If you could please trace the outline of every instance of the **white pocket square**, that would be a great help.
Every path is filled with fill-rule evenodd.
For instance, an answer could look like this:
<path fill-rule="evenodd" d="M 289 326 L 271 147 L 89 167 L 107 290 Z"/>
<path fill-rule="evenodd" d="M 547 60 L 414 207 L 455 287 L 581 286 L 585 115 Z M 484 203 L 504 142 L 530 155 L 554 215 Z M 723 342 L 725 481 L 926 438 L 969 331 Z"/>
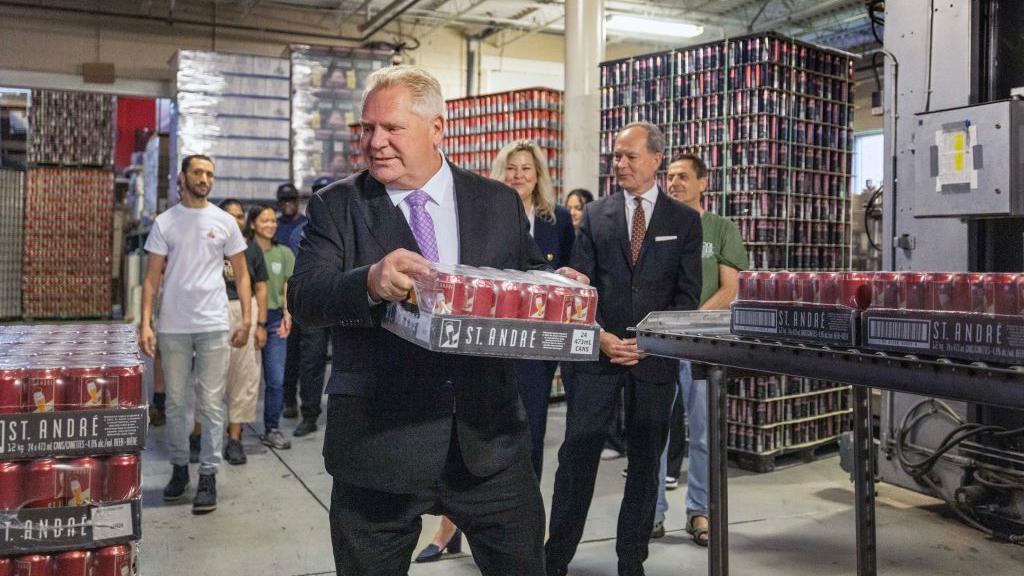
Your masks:
<path fill-rule="evenodd" d="M 675 240 L 678 238 L 675 234 L 671 236 L 658 236 L 655 238 L 655 242 L 659 242 L 666 241 Z"/>

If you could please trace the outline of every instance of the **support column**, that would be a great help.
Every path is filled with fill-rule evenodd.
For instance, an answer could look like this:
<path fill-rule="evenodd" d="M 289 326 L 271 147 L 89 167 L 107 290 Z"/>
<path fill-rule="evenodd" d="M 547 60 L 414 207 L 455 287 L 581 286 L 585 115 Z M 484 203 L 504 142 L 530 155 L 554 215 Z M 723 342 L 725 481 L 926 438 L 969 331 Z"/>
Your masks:
<path fill-rule="evenodd" d="M 563 124 L 563 194 L 575 188 L 586 188 L 596 195 L 598 191 L 600 107 L 600 86 L 599 63 L 603 60 L 605 47 L 604 0 L 565 0 L 565 82 Z"/>

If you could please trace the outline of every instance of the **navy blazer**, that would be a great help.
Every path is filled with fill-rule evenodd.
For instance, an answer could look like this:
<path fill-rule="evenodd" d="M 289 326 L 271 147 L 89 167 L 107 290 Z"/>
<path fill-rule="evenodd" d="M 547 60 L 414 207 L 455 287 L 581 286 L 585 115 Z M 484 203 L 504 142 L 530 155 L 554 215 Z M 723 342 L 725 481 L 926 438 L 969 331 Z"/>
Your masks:
<path fill-rule="evenodd" d="M 551 267 L 556 270 L 569 265 L 575 238 L 575 234 L 570 213 L 565 207 L 556 205 L 554 209 L 554 223 L 535 215 L 533 237 L 543 256 Z"/>
<path fill-rule="evenodd" d="M 393 204 L 383 185 L 365 171 L 318 190 L 308 205 L 309 220 L 303 234 L 293 276 L 289 280 L 289 308 L 301 326 L 330 328 L 334 354 L 327 390 L 329 400 L 323 452 L 328 473 L 342 482 L 394 493 L 412 493 L 437 484 L 448 456 L 454 420 L 462 459 L 471 474 L 484 478 L 503 470 L 529 450 L 525 416 L 515 389 L 516 378 L 510 360 L 429 352 L 380 327 L 384 305 L 370 306 L 367 296 L 368 267 L 399 247 L 419 252 L 417 242 L 401 210 Z M 481 177 L 452 165 L 461 264 L 523 270 L 548 268 L 529 234 L 529 223 L 518 195 L 504 184 Z"/>
<path fill-rule="evenodd" d="M 623 193 L 616 193 L 590 203 L 585 207 L 579 233 L 575 243 L 571 267 L 589 276 L 598 293 L 597 322 L 606 330 L 622 338 L 634 337 L 627 328 L 636 326 L 649 312 L 667 310 L 694 310 L 698 308 L 701 289 L 701 264 L 702 228 L 699 213 L 659 192 L 636 265 L 631 262 L 631 249 Z M 659 383 L 673 383 L 678 377 L 678 361 L 650 356 L 629 369 L 637 379 Z M 625 367 L 612 364 L 602 352 L 599 362 L 578 363 L 579 372 L 612 374 L 627 371 Z"/>

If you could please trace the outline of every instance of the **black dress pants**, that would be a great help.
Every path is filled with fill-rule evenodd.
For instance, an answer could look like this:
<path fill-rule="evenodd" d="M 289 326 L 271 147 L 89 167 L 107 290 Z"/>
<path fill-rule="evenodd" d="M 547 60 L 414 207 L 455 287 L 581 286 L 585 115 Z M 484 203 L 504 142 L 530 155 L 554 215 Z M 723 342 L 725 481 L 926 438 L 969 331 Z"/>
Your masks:
<path fill-rule="evenodd" d="M 567 415 L 565 440 L 559 451 L 549 530 L 549 538 L 545 548 L 547 572 L 550 576 L 564 574 L 581 540 L 592 497 L 601 454 L 611 420 L 614 416 L 617 394 L 624 387 L 626 414 L 628 473 L 618 519 L 616 548 L 619 574 L 631 576 L 643 574 L 642 562 L 648 557 L 648 543 L 654 519 L 658 492 L 660 456 L 667 441 L 675 383 L 655 383 L 638 380 L 629 373 L 618 375 L 598 375 L 578 372 L 574 384 L 566 389 Z"/>
<path fill-rule="evenodd" d="M 513 364 L 517 377 L 517 389 L 526 413 L 530 432 L 531 448 L 531 459 L 536 476 L 539 481 L 543 467 L 544 438 L 546 433 L 546 424 L 553 378 L 558 363 L 553 361 L 533 360 L 515 360 Z"/>
<path fill-rule="evenodd" d="M 299 357 L 299 394 L 301 414 L 304 419 L 316 420 L 321 413 L 321 409 L 325 382 L 329 335 L 329 329 L 323 328 L 311 328 L 307 327 L 302 330 Z"/>
<path fill-rule="evenodd" d="M 341 576 L 403 576 L 407 574 L 420 532 L 422 514 L 445 514 L 466 534 L 476 563 L 484 576 L 544 576 L 543 548 L 544 508 L 539 487 L 526 454 L 510 467 L 487 478 L 474 477 L 464 466 L 454 434 L 444 472 L 435 485 L 413 494 L 387 493 L 334 480 L 330 513 L 331 532 L 336 568 Z"/>
<path fill-rule="evenodd" d="M 299 374 L 301 338 L 302 330 L 297 322 L 293 322 L 292 328 L 286 341 L 286 354 L 283 387 L 284 392 L 283 401 L 285 407 L 294 407 L 298 405 L 297 400 Z"/>

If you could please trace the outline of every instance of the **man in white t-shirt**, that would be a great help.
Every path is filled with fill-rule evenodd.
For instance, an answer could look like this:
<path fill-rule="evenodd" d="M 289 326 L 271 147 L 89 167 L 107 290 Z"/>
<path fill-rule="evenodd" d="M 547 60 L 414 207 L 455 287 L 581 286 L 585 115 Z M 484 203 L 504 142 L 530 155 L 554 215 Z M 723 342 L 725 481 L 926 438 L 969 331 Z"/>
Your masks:
<path fill-rule="evenodd" d="M 246 244 L 233 217 L 208 201 L 214 178 L 214 163 L 203 155 L 192 155 L 183 159 L 179 177 L 181 202 L 157 216 L 145 245 L 148 257 L 143 293 L 140 348 L 151 357 L 159 344 L 166 389 L 167 438 L 173 470 L 171 479 L 163 491 L 166 502 L 183 498 L 189 486 L 189 424 L 188 392 L 194 377 L 197 384 L 197 404 L 202 430 L 198 486 L 193 503 L 193 513 L 202 514 L 216 510 L 216 472 L 220 463 L 225 423 L 224 393 L 229 361 L 229 345 L 236 348 L 246 345 L 251 325 L 251 285 L 244 254 Z M 224 259 L 231 260 L 242 311 L 242 322 L 229 338 L 228 302 L 223 276 Z M 156 334 L 151 326 L 154 298 L 161 284 L 165 275 Z"/>

